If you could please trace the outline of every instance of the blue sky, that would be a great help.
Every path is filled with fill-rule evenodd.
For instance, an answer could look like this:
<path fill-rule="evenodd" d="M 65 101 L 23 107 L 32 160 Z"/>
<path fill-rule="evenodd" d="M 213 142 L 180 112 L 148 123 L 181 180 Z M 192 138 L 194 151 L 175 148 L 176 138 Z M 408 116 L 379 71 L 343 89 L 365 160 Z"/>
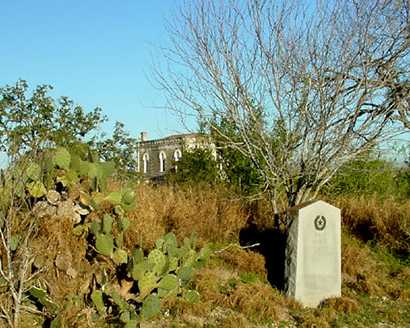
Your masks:
<path fill-rule="evenodd" d="M 119 1 L 75 0 L 70 1 L 54 0 L 0 0 L 0 27 L 2 38 L 0 45 L 0 86 L 14 83 L 20 78 L 27 80 L 33 87 L 38 84 L 50 84 L 54 86 L 53 96 L 66 95 L 89 110 L 97 106 L 101 107 L 111 122 L 103 127 L 104 131 L 109 132 L 116 120 L 124 122 L 128 131 L 135 135 L 144 130 L 149 132 L 150 137 L 159 137 L 184 130 L 174 115 L 159 107 L 165 103 L 162 94 L 153 87 L 149 79 L 152 74 L 152 58 L 158 59 L 158 49 L 166 45 L 167 39 L 165 24 L 182 0 L 123 0 Z"/>

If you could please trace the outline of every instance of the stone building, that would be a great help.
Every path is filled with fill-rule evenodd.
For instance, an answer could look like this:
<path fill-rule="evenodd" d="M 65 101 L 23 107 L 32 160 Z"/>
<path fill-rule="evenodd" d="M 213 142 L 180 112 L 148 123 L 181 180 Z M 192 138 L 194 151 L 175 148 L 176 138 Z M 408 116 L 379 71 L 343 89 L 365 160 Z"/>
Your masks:
<path fill-rule="evenodd" d="M 185 151 L 197 148 L 215 148 L 212 143 L 209 142 L 209 138 L 202 134 L 197 133 L 181 134 L 173 135 L 160 139 L 148 140 L 148 134 L 142 131 L 137 154 L 137 170 L 147 179 L 161 179 L 162 176 L 171 169 L 175 169 L 177 167 L 177 163 L 182 157 Z"/>

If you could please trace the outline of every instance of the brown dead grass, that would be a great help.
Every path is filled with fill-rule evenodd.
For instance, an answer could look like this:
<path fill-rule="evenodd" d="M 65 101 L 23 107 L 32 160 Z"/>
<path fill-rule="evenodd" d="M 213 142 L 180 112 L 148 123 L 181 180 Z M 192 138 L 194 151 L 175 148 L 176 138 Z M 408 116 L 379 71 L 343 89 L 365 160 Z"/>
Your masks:
<path fill-rule="evenodd" d="M 271 320 L 282 320 L 287 318 L 287 311 L 285 307 L 287 303 L 284 296 L 267 284 L 259 282 L 246 284 L 241 282 L 237 274 L 218 268 L 213 269 L 206 269 L 199 273 L 195 282 L 195 286 L 201 294 L 205 303 L 208 307 L 214 304 L 237 311 L 242 314 L 247 318 L 257 322 Z"/>
<path fill-rule="evenodd" d="M 347 286 L 357 291 L 379 295 L 383 294 L 383 290 L 379 284 L 379 279 L 380 271 L 375 260 L 372 256 L 370 250 L 358 240 L 350 237 L 346 234 L 343 234 L 342 239 L 342 273 L 343 283 Z"/>
<path fill-rule="evenodd" d="M 409 281 L 410 275 L 410 270 L 406 267 L 401 268 L 398 272 L 392 271 L 388 264 L 377 259 L 370 250 L 368 245 L 346 233 L 342 234 L 342 273 L 343 285 L 345 292 L 352 291 L 369 294 L 373 296 L 388 297 L 393 299 L 407 301 L 410 295 L 409 290 L 403 287 L 403 282 Z"/>
<path fill-rule="evenodd" d="M 229 242 L 238 240 L 239 232 L 246 223 L 248 217 L 239 200 L 230 200 L 223 189 L 190 189 L 186 190 L 178 189 L 168 186 L 162 186 L 154 187 L 140 184 L 137 188 L 137 205 L 130 215 L 131 225 L 126 237 L 126 242 L 130 245 L 139 245 L 145 248 L 151 248 L 159 237 L 170 231 L 174 232 L 179 240 L 190 236 L 195 233 L 200 244 L 208 242 Z"/>
<path fill-rule="evenodd" d="M 85 256 L 87 247 L 85 240 L 74 235 L 72 231 L 73 227 L 72 221 L 68 218 L 55 218 L 41 218 L 38 237 L 33 240 L 32 245 L 35 258 L 35 264 L 40 265 L 43 271 L 40 276 L 40 280 L 47 287 L 50 297 L 55 303 L 69 305 L 58 310 L 66 322 L 76 322 L 78 327 L 82 326 L 78 316 L 84 308 L 83 300 L 85 296 L 89 291 L 93 269 L 90 263 L 86 260 Z M 61 269 L 61 264 L 59 269 L 56 265 L 56 259 L 59 257 L 63 266 L 70 267 L 75 271 L 75 277 L 69 275 L 65 269 Z"/>
<path fill-rule="evenodd" d="M 335 298 L 331 298 L 324 301 L 321 305 L 322 309 L 326 308 L 330 308 L 337 312 L 350 313 L 358 311 L 360 307 L 357 301 L 351 298 L 346 296 L 341 296 L 343 297 Z"/>
<path fill-rule="evenodd" d="M 34 253 L 37 259 L 45 265 L 43 267 L 47 268 L 46 280 L 48 281 L 51 296 L 62 299 L 69 294 L 76 294 L 79 290 L 83 281 L 82 277 L 91 271 L 91 266 L 85 258 L 87 245 L 85 240 L 75 236 L 72 232 L 73 224 L 70 218 L 44 218 L 40 224 L 39 228 L 41 233 L 33 243 Z M 61 256 L 68 267 L 72 267 L 77 272 L 78 276 L 74 279 L 68 276 L 63 270 L 57 269 L 55 263 L 58 256 Z"/>
<path fill-rule="evenodd" d="M 180 300 L 175 299 L 166 301 L 164 305 L 168 308 L 174 317 L 182 319 L 188 322 L 196 321 L 199 327 L 207 327 L 202 323 L 209 323 L 211 326 L 228 328 L 231 327 L 258 327 L 262 324 L 274 321 L 289 320 L 290 316 L 288 312 L 288 307 L 292 308 L 296 306 L 294 302 L 288 300 L 279 292 L 266 283 L 257 282 L 253 283 L 242 283 L 237 272 L 220 267 L 206 268 L 200 271 L 196 276 L 194 282 L 194 286 L 199 292 L 201 296 L 201 302 L 197 304 L 188 304 Z"/>
<path fill-rule="evenodd" d="M 267 279 L 267 273 L 265 263 L 265 257 L 258 253 L 254 252 L 250 250 L 242 249 L 238 247 L 231 247 L 217 255 L 223 260 L 223 261 L 234 269 L 240 272 L 251 272 L 255 273 L 262 278 Z"/>
<path fill-rule="evenodd" d="M 360 308 L 358 302 L 351 298 L 343 296 L 339 298 L 331 298 L 326 300 L 317 308 L 298 308 L 296 313 L 294 315 L 298 327 L 304 327 L 309 328 L 316 327 L 320 328 L 335 327 L 335 321 L 339 313 L 353 313 L 359 311 Z"/>
<path fill-rule="evenodd" d="M 357 198 L 349 197 L 341 197 L 334 200 L 334 204 L 342 209 L 342 215 L 343 225 L 354 235 L 364 241 L 376 240 L 379 245 L 400 253 L 410 254 L 410 200 L 404 202 L 400 202 L 393 199 L 385 199 L 381 200 L 375 197 L 361 197 Z"/>
<path fill-rule="evenodd" d="M 342 208 L 344 230 L 342 236 L 342 260 L 343 298 L 326 300 L 319 309 L 305 311 L 297 303 L 287 299 L 278 291 L 266 283 L 265 257 L 255 252 L 230 246 L 214 257 L 209 266 L 198 272 L 191 286 L 201 292 L 200 304 L 189 304 L 180 299 L 171 299 L 164 302 L 164 309 L 169 309 L 170 316 L 158 318 L 161 323 L 158 327 L 173 327 L 169 320 L 175 320 L 187 327 L 207 327 L 208 322 L 216 327 L 261 327 L 272 320 L 296 322 L 301 327 L 329 327 L 339 313 L 356 313 L 362 311 L 356 295 L 363 294 L 405 302 L 410 301 L 410 291 L 403 287 L 403 282 L 410 281 L 410 268 L 404 267 L 394 271 L 376 256 L 374 250 L 364 242 L 372 239 L 387 249 L 405 253 L 409 251 L 409 238 L 410 202 L 400 203 L 390 200 L 339 198 L 330 202 Z M 139 245 L 146 249 L 152 248 L 156 240 L 169 231 L 174 231 L 179 241 L 195 232 L 200 244 L 212 242 L 224 245 L 238 242 L 240 230 L 245 227 L 250 215 L 254 215 L 253 222 L 260 229 L 268 229 L 272 225 L 267 202 L 261 203 L 251 211 L 239 200 L 231 200 L 223 189 L 199 189 L 183 190 L 165 186 L 154 187 L 140 184 L 137 188 L 137 206 L 130 215 L 131 224 L 126 236 L 125 246 L 130 250 Z M 91 322 L 90 312 L 85 301 L 96 268 L 86 260 L 87 243 L 83 238 L 74 236 L 72 222 L 66 218 L 44 218 L 39 224 L 39 232 L 32 244 L 36 261 L 44 269 L 39 278 L 48 288 L 51 297 L 56 303 L 66 305 L 60 312 L 68 326 L 85 327 Z M 69 276 L 67 272 L 56 267 L 56 258 L 61 255 L 77 274 L 75 278 Z M 251 282 L 241 281 L 241 273 L 254 273 L 261 278 Z"/>

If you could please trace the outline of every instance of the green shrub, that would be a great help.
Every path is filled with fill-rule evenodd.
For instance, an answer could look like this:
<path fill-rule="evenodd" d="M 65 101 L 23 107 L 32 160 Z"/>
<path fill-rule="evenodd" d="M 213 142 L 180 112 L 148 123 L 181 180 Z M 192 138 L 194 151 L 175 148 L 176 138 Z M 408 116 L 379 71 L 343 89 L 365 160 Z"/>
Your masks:
<path fill-rule="evenodd" d="M 337 174 L 324 189 L 324 193 L 335 196 L 340 195 L 367 195 L 365 196 L 376 195 L 382 197 L 392 196 L 402 198 L 406 198 L 410 197 L 410 169 L 403 167 L 396 167 L 393 163 L 386 160 L 368 158 L 355 160 L 348 163 L 341 168 Z"/>
<path fill-rule="evenodd" d="M 174 168 L 167 176 L 167 180 L 172 183 L 186 184 L 191 185 L 202 183 L 214 185 L 221 181 L 219 167 L 214 155 L 210 149 L 197 148 L 192 150 L 186 150 L 183 155 L 183 156 L 179 161 L 174 163 Z"/>

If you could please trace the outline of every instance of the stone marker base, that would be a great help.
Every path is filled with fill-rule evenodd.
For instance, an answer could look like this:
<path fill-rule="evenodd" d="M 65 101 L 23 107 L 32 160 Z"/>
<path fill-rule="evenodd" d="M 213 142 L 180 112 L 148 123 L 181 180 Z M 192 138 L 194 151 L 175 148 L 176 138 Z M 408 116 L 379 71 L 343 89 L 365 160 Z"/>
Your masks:
<path fill-rule="evenodd" d="M 315 201 L 291 208 L 288 212 L 290 223 L 286 248 L 285 277 L 285 290 L 287 295 L 295 299 L 307 307 L 317 307 L 324 299 L 341 296 L 341 217 L 339 209 L 323 201 Z"/>

